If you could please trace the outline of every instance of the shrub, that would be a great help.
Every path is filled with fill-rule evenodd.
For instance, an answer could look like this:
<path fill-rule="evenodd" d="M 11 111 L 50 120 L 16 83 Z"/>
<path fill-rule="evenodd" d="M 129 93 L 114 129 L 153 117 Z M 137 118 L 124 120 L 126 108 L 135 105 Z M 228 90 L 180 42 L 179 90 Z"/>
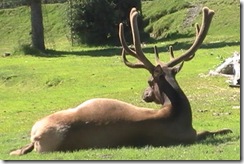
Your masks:
<path fill-rule="evenodd" d="M 107 44 L 118 44 L 118 23 L 123 22 L 127 25 L 125 28 L 125 34 L 127 39 L 131 35 L 128 35 L 129 30 L 129 13 L 132 7 L 136 7 L 141 12 L 141 0 L 68 0 L 68 24 L 71 29 L 71 39 L 77 43 L 86 44 L 94 44 L 98 45 Z M 138 17 L 140 30 L 141 32 L 143 28 L 142 21 L 142 17 Z"/>

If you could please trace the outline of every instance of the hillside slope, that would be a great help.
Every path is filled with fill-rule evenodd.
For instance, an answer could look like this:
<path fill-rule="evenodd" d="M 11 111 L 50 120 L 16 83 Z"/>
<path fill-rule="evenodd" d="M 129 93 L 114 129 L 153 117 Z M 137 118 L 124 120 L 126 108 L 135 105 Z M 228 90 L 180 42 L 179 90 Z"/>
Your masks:
<path fill-rule="evenodd" d="M 208 35 L 223 37 L 229 36 L 235 40 L 240 40 L 240 1 L 236 0 L 220 0 L 216 1 L 196 0 L 186 0 L 182 1 L 174 0 L 170 1 L 166 0 L 155 0 L 151 1 L 144 1 L 142 7 L 144 19 L 149 23 L 145 28 L 146 32 L 150 33 L 150 36 L 157 39 L 164 38 L 185 37 L 190 35 L 194 35 L 195 30 L 193 29 L 195 23 L 201 23 L 201 17 L 202 19 L 201 11 L 202 7 L 206 6 L 215 11 L 215 13 L 210 30 Z"/>
<path fill-rule="evenodd" d="M 172 39 L 183 37 L 181 38 L 193 36 L 195 31 L 193 26 L 196 22 L 201 23 L 201 9 L 203 6 L 207 6 L 215 11 L 215 15 L 212 22 L 207 39 L 211 39 L 211 41 L 223 41 L 240 42 L 240 2 L 237 0 L 220 0 L 216 1 L 198 0 L 186 0 L 182 1 L 174 0 L 147 0 L 142 2 L 142 14 L 146 24 L 145 31 L 150 34 L 151 37 L 158 40 L 163 38 Z M 0 34 L 1 38 L 0 43 L 0 55 L 6 52 L 12 52 L 14 51 L 23 45 L 30 44 L 30 9 L 26 6 L 8 9 L 0 9 Z M 64 3 L 56 4 L 43 5 L 43 14 L 45 34 L 45 41 L 47 49 L 69 49 L 71 46 L 71 42 L 69 38 L 70 32 L 66 24 L 66 7 Z"/>
<path fill-rule="evenodd" d="M 30 44 L 31 40 L 31 36 L 30 34 L 31 30 L 30 19 L 30 8 L 27 6 L 23 6 L 19 7 L 6 9 L 0 9 L 0 37 L 1 35 L 0 44 L 0 55 L 6 52 L 12 52 L 19 49 L 20 46 Z M 70 32 L 66 24 L 66 14 L 65 10 L 66 8 L 64 4 L 50 4 L 46 5 L 43 5 L 42 9 L 43 15 L 44 30 L 45 42 L 47 48 L 55 49 L 56 47 L 64 45 L 70 46 L 69 39 Z"/>

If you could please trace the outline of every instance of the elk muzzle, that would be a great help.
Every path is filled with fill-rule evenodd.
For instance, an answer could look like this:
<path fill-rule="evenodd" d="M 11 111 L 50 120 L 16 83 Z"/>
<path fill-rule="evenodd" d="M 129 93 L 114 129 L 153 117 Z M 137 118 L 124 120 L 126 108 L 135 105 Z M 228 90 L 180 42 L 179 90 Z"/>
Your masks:
<path fill-rule="evenodd" d="M 148 103 L 155 102 L 156 104 L 160 104 L 161 103 L 160 100 L 158 100 L 155 96 L 154 91 L 151 87 L 147 87 L 144 92 L 142 96 L 142 99 L 146 102 Z"/>

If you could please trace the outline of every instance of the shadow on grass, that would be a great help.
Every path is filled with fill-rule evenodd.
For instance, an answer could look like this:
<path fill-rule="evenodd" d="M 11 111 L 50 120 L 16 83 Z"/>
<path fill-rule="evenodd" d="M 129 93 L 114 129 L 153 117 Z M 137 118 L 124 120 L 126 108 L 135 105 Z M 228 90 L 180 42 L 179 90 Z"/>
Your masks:
<path fill-rule="evenodd" d="M 50 58 L 57 57 L 62 57 L 71 55 L 80 56 L 88 56 L 95 57 L 102 56 L 106 57 L 113 56 L 121 54 L 121 48 L 117 47 L 112 47 L 110 48 L 106 48 L 94 50 L 89 50 L 71 51 L 66 51 L 50 50 L 52 49 L 47 50 L 43 53 L 39 54 L 34 54 L 31 56 L 46 57 L 52 57 Z"/>
<path fill-rule="evenodd" d="M 222 144 L 224 144 L 230 142 L 237 141 L 241 138 L 237 137 L 229 136 L 225 136 L 220 138 L 218 137 L 208 137 L 207 139 L 195 142 L 198 144 L 210 145 L 214 145 L 216 146 Z"/>
<path fill-rule="evenodd" d="M 159 54 L 160 53 L 164 52 L 168 52 L 168 50 L 169 46 L 173 46 L 173 50 L 176 51 L 181 50 L 185 50 L 189 49 L 192 45 L 193 43 L 189 41 L 187 42 L 180 43 L 176 41 L 177 42 L 172 42 L 172 44 L 169 44 L 161 46 L 157 46 Z M 210 43 L 202 44 L 199 49 L 213 49 L 220 48 L 228 46 L 237 46 L 239 45 L 240 47 L 240 43 L 239 41 L 237 42 L 225 42 L 226 41 L 222 42 Z M 146 53 L 154 53 L 154 52 L 153 48 L 145 48 L 142 50 Z"/>
<path fill-rule="evenodd" d="M 77 51 L 65 51 L 51 50 L 47 50 L 43 53 L 32 54 L 32 56 L 43 57 L 52 57 L 50 58 L 57 57 L 62 57 L 70 55 L 83 56 L 89 56 L 94 57 L 103 56 L 107 57 L 112 56 L 121 55 L 121 47 L 109 47 L 107 48 L 98 49 L 94 50 L 94 49 L 89 50 L 89 49 Z M 164 46 L 158 46 L 158 52 L 160 53 L 164 52 L 168 52 L 168 48 L 169 46 L 173 46 L 173 48 L 175 51 L 183 49 L 184 50 L 186 50 L 190 48 L 192 44 L 193 43 L 189 41 L 180 43 L 176 41 L 174 43 L 172 40 L 172 44 L 162 45 Z M 229 46 L 236 46 L 240 45 L 240 42 L 228 42 L 222 41 L 224 42 L 219 42 L 202 44 L 200 47 L 200 49 L 212 49 L 224 47 Z M 149 46 L 151 47 L 144 47 L 143 49 L 144 53 L 154 53 L 153 47 Z"/>

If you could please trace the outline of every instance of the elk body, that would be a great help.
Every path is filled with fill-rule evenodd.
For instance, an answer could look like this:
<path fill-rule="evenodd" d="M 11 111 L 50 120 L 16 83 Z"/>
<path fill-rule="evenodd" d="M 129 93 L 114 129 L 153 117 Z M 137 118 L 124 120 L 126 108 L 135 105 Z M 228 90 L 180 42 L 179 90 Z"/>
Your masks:
<path fill-rule="evenodd" d="M 213 132 L 207 131 L 198 133 L 192 126 L 192 117 L 190 104 L 186 96 L 179 86 L 175 78 L 176 73 L 182 68 L 183 64 L 177 65 L 193 58 L 196 51 L 203 41 L 207 33 L 214 12 L 205 7 L 203 10 L 203 22 L 201 28 L 197 28 L 197 34 L 196 39 L 191 48 L 184 54 L 178 58 L 174 58 L 168 63 L 163 63 L 159 61 L 157 50 L 155 47 L 156 58 L 159 63 L 155 66 L 146 58 L 142 51 L 137 24 L 137 12 L 135 8 L 131 9 L 130 18 L 135 50 L 130 49 L 125 42 L 123 30 L 123 24 L 119 24 L 119 34 L 121 43 L 123 47 L 122 55 L 125 65 L 132 68 L 144 68 L 148 70 L 153 77 L 149 81 L 149 87 L 144 98 L 147 102 L 155 102 L 162 105 L 162 108 L 158 110 L 146 108 L 138 107 L 128 103 L 113 99 L 99 98 L 92 99 L 85 102 L 74 108 L 60 111 L 45 117 L 35 123 L 31 131 L 31 143 L 10 153 L 12 155 L 21 155 L 30 152 L 34 149 L 38 152 L 69 151 L 90 148 L 104 148 L 126 146 L 143 146 L 147 145 L 158 146 L 166 146 L 178 144 L 189 144 L 210 135 L 230 133 L 231 129 L 223 129 Z M 125 54 L 126 52 L 138 59 L 142 63 L 132 63 L 128 61 Z M 171 54 L 173 58 L 173 51 L 171 47 Z"/>

